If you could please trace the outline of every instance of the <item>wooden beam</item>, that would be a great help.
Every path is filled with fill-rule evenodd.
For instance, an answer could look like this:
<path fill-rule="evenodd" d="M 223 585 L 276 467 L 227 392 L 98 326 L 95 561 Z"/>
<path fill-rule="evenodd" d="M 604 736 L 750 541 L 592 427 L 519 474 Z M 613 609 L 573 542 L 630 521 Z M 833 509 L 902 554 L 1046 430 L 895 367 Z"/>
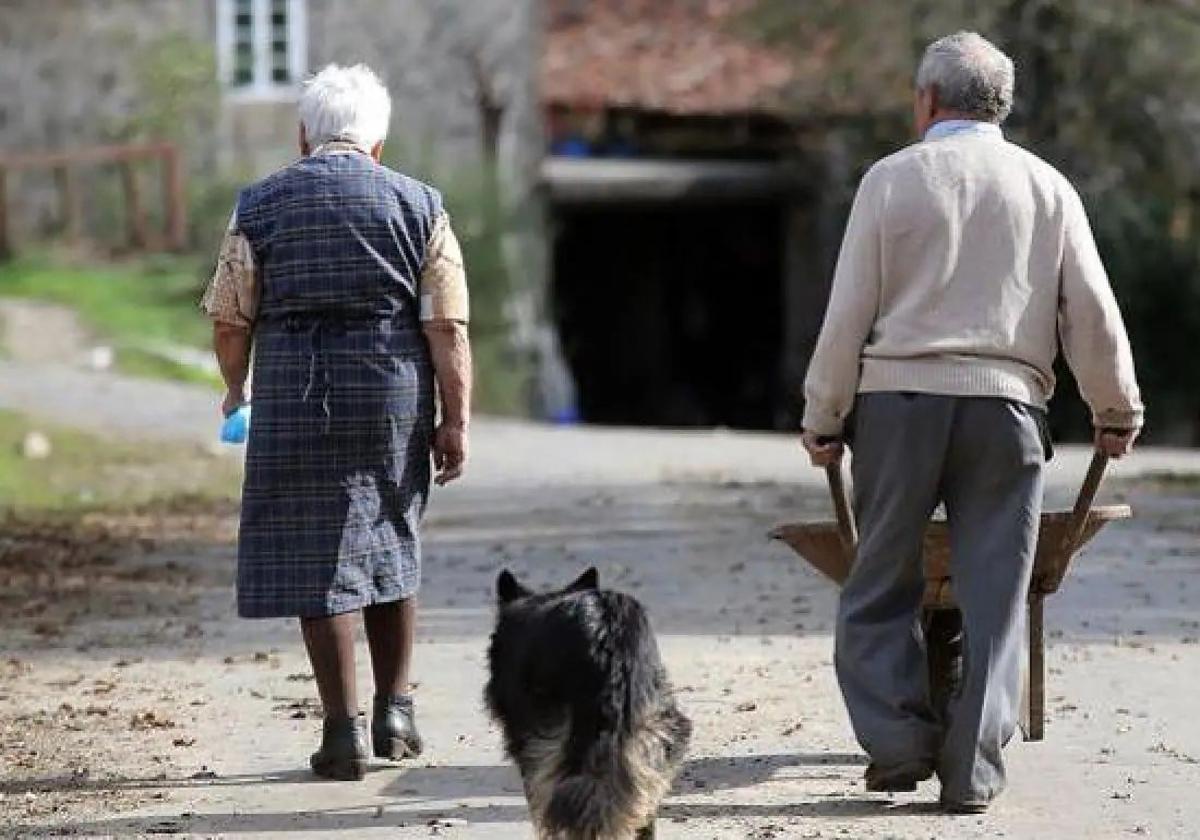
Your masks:
<path fill-rule="evenodd" d="M 183 167 L 181 156 L 177 147 L 169 145 L 162 156 L 163 186 L 165 209 L 165 234 L 168 247 L 175 251 L 182 251 L 186 245 L 187 231 L 187 215 Z"/>
<path fill-rule="evenodd" d="M 1045 659 L 1044 636 L 1044 596 L 1035 595 L 1030 598 L 1028 627 L 1029 659 L 1027 715 L 1028 719 L 1027 740 L 1040 741 L 1044 739 L 1045 727 Z"/>
<path fill-rule="evenodd" d="M 68 242 L 73 245 L 78 243 L 82 236 L 82 207 L 77 177 L 72 167 L 68 166 L 62 166 L 55 169 L 55 178 L 58 188 L 60 217 L 65 235 Z"/>
<path fill-rule="evenodd" d="M 0 259 L 7 259 L 11 257 L 12 253 L 9 235 L 7 187 L 7 169 L 0 164 Z"/>
<path fill-rule="evenodd" d="M 128 242 L 131 248 L 138 250 L 146 248 L 148 244 L 148 238 L 145 215 L 143 210 L 137 176 L 137 172 L 130 161 L 126 160 L 119 163 L 119 168 L 126 205 L 126 222 L 128 238 Z"/>
<path fill-rule="evenodd" d="M 10 170 L 33 169 L 52 169 L 66 165 L 81 164 L 119 163 L 165 156 L 173 147 L 168 143 L 147 143 L 145 144 L 134 144 L 99 146 L 73 150 L 24 154 L 10 154 L 0 151 L 0 165 Z"/>
<path fill-rule="evenodd" d="M 791 167 L 784 164 L 737 161 L 698 161 L 550 158 L 541 163 L 541 178 L 554 204 L 584 204 L 644 202 L 670 202 L 695 199 L 708 201 L 787 200 L 800 191 L 801 185 Z"/>

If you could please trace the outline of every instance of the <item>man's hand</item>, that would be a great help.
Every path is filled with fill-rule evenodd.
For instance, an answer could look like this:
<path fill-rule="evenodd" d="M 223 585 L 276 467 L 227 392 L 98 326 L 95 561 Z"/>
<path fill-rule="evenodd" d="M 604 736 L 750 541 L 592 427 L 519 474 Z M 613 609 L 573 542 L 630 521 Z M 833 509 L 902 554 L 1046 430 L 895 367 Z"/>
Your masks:
<path fill-rule="evenodd" d="M 246 402 L 244 391 L 237 391 L 229 390 L 222 401 L 221 406 L 222 417 L 227 417 L 230 415 Z"/>
<path fill-rule="evenodd" d="M 1095 431 L 1094 441 L 1096 450 L 1111 458 L 1118 459 L 1130 453 L 1138 434 L 1138 430 L 1106 428 L 1100 428 Z"/>
<path fill-rule="evenodd" d="M 468 436 L 466 426 L 460 423 L 443 422 L 436 428 L 433 448 L 434 462 L 437 472 L 435 481 L 438 486 L 443 486 L 459 478 L 463 475 L 468 452 Z"/>
<path fill-rule="evenodd" d="M 822 436 L 806 430 L 802 435 L 802 443 L 809 456 L 814 467 L 825 467 L 839 462 L 843 454 L 844 447 L 840 438 L 829 436 Z"/>

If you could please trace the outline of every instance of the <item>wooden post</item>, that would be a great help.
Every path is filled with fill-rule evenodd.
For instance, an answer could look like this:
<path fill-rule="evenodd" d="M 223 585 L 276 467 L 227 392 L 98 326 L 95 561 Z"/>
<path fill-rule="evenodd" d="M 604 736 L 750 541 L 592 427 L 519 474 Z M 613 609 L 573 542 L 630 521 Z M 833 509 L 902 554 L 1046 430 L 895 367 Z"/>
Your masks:
<path fill-rule="evenodd" d="M 9 235 L 7 189 L 7 170 L 0 165 L 0 259 L 9 259 L 12 254 Z"/>
<path fill-rule="evenodd" d="M 1044 739 L 1045 720 L 1044 595 L 1034 594 L 1029 601 L 1029 660 L 1026 738 L 1030 741 L 1040 741 Z"/>
<path fill-rule="evenodd" d="M 69 165 L 64 165 L 55 169 L 55 176 L 58 187 L 60 203 L 60 215 L 64 232 L 68 242 L 73 245 L 78 244 L 82 234 L 82 210 L 77 179 L 73 170 Z"/>
<path fill-rule="evenodd" d="M 183 166 L 178 146 L 170 145 L 165 147 L 162 156 L 163 178 L 163 188 L 165 207 L 165 234 L 168 247 L 172 250 L 179 251 L 183 250 L 186 244 L 187 230 L 186 207 Z"/>
<path fill-rule="evenodd" d="M 136 250 L 144 249 L 148 244 L 145 215 L 142 208 L 139 187 L 137 182 L 136 171 L 131 161 L 127 159 L 119 162 L 119 167 L 126 204 L 126 220 L 128 235 L 128 240 L 130 247 Z"/>

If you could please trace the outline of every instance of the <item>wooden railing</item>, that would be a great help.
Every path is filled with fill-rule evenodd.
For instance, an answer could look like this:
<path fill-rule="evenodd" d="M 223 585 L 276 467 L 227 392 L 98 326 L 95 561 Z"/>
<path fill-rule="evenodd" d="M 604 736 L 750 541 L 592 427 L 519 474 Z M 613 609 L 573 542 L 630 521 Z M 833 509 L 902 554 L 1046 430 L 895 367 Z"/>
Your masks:
<path fill-rule="evenodd" d="M 138 250 L 162 246 L 172 250 L 180 250 L 185 246 L 187 223 L 183 164 L 178 147 L 170 143 L 147 143 L 97 146 L 58 152 L 38 152 L 14 155 L 0 151 L 0 259 L 12 255 L 13 246 L 9 221 L 11 216 L 7 183 L 12 174 L 23 171 L 47 171 L 53 173 L 57 187 L 62 228 L 68 241 L 78 241 L 83 235 L 83 206 L 77 171 L 82 167 L 114 165 L 119 171 L 124 199 L 128 246 Z M 161 175 L 164 225 L 161 236 L 149 229 L 137 176 L 136 164 L 158 161 Z"/>

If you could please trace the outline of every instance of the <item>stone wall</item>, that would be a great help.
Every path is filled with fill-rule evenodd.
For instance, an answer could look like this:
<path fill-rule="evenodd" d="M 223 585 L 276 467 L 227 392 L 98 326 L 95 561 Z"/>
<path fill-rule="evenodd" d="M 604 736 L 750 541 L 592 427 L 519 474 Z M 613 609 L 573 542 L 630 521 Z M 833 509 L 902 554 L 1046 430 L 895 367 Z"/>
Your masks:
<path fill-rule="evenodd" d="M 414 154 L 427 155 L 450 166 L 478 157 L 482 148 L 483 121 L 478 102 L 481 80 L 501 109 L 499 151 L 506 171 L 528 167 L 532 149 L 540 152 L 541 137 L 538 123 L 535 86 L 539 41 L 535 0 L 329 0 L 310 3 L 309 54 L 313 71 L 328 63 L 367 63 L 383 75 L 394 99 L 393 142 Z"/>
<path fill-rule="evenodd" d="M 172 32 L 183 32 L 211 43 L 213 20 L 211 4 L 186 0 L 3 0 L 0 9 L 0 151 L 28 148 L 62 149 L 110 139 L 120 131 L 137 107 L 134 58 L 140 48 Z"/>

